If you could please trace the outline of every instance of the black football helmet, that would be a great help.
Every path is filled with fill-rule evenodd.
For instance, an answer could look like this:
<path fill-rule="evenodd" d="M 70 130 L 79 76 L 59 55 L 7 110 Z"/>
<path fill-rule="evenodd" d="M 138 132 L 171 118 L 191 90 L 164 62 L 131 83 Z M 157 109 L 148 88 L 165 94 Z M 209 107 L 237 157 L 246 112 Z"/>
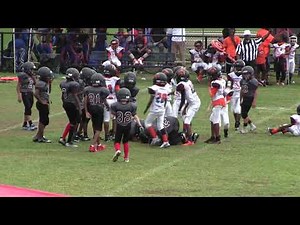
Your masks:
<path fill-rule="evenodd" d="M 155 74 L 153 78 L 153 84 L 156 85 L 161 86 L 165 86 L 167 82 L 167 77 L 164 73 L 160 72 L 159 72 Z"/>
<path fill-rule="evenodd" d="M 236 75 L 240 76 L 242 73 L 242 69 L 245 65 L 245 62 L 243 60 L 239 59 L 235 61 L 233 65 L 233 68 Z"/>
<path fill-rule="evenodd" d="M 105 79 L 103 75 L 100 73 L 94 73 L 91 77 L 91 85 L 94 86 L 101 87 L 105 87 L 106 85 Z"/>
<path fill-rule="evenodd" d="M 131 89 L 135 87 L 136 83 L 136 74 L 133 72 L 129 72 L 125 74 L 124 77 L 124 83 L 125 87 Z"/>
<path fill-rule="evenodd" d="M 242 68 L 242 73 L 243 79 L 248 80 L 250 80 L 252 78 L 254 74 L 254 70 L 252 66 L 246 66 Z"/>
<path fill-rule="evenodd" d="M 297 110 L 297 114 L 300 115 L 300 105 L 298 105 Z"/>
<path fill-rule="evenodd" d="M 44 67 L 39 68 L 37 72 L 38 76 L 39 74 L 39 79 L 43 81 L 47 82 L 53 79 L 53 73 L 49 68 L 44 66 Z"/>
<path fill-rule="evenodd" d="M 110 64 L 108 65 L 106 65 L 103 70 L 103 74 L 105 77 L 109 77 L 116 76 L 116 67 L 114 65 Z"/>
<path fill-rule="evenodd" d="M 86 85 L 91 85 L 91 78 L 93 74 L 97 73 L 96 71 L 88 67 L 83 67 L 80 72 L 80 79 L 82 79 Z"/>
<path fill-rule="evenodd" d="M 211 80 L 215 80 L 219 78 L 221 75 L 221 70 L 217 67 L 213 66 L 209 68 L 206 72 L 206 73 L 210 78 Z"/>
<path fill-rule="evenodd" d="M 165 74 L 166 74 L 167 78 L 167 81 L 170 82 L 172 81 L 170 80 L 174 77 L 174 73 L 172 69 L 170 68 L 165 68 L 161 71 Z"/>
<path fill-rule="evenodd" d="M 189 79 L 189 72 L 183 67 L 179 69 L 178 69 L 175 74 L 177 83 L 181 82 L 182 81 L 188 81 Z"/>
<path fill-rule="evenodd" d="M 127 88 L 121 88 L 117 93 L 117 100 L 120 102 L 128 102 L 130 101 L 131 93 L 129 89 Z"/>
<path fill-rule="evenodd" d="M 37 69 L 34 63 L 32 62 L 28 62 L 30 61 L 23 63 L 21 66 L 21 70 L 31 76 L 34 74 L 33 71 L 33 70 Z"/>
<path fill-rule="evenodd" d="M 68 68 L 66 71 L 66 76 L 67 78 L 72 80 L 77 81 L 79 80 L 80 73 L 79 72 L 76 68 L 70 67 L 72 68 Z"/>

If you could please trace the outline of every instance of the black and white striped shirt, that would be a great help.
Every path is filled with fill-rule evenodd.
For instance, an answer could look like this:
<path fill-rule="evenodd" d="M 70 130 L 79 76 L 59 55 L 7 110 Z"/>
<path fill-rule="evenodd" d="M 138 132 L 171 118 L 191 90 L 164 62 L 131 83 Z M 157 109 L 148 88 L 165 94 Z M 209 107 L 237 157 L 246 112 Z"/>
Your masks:
<path fill-rule="evenodd" d="M 247 43 L 244 39 L 237 47 L 236 50 L 236 54 L 240 56 L 240 60 L 241 59 L 244 61 L 252 61 L 256 59 L 257 58 L 258 50 L 258 46 L 263 42 L 262 38 L 257 38 L 259 39 L 252 39 L 248 42 Z"/>

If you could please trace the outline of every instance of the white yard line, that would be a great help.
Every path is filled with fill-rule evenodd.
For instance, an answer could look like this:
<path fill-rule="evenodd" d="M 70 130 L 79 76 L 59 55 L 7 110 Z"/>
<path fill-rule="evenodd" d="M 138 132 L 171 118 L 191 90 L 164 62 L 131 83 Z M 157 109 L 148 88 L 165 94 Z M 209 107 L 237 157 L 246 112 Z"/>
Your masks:
<path fill-rule="evenodd" d="M 109 192 L 110 193 L 104 196 L 114 196 L 133 185 L 153 175 L 171 167 L 175 164 L 179 162 L 183 161 L 187 159 L 203 153 L 202 149 L 203 150 L 206 150 L 213 146 L 209 144 L 208 144 L 201 148 L 201 151 L 195 151 L 193 154 L 185 155 L 172 161 L 166 163 L 147 171 L 140 176 L 136 177 L 133 179 L 115 188 Z M 255 125 L 256 124 L 260 124 L 268 120 L 274 116 L 278 115 L 284 112 L 283 110 L 273 110 L 274 113 L 270 114 L 262 119 L 260 120 L 254 120 Z M 294 109 L 294 112 L 296 108 L 300 103 L 296 103 L 298 104 L 293 105 L 289 108 L 285 108 L 285 109 L 293 111 Z M 160 151 L 171 151 L 167 149 L 163 150 Z M 230 136 L 232 136 L 236 135 L 236 133 L 234 133 Z M 240 134 L 238 135 L 243 135 L 241 134 Z"/>

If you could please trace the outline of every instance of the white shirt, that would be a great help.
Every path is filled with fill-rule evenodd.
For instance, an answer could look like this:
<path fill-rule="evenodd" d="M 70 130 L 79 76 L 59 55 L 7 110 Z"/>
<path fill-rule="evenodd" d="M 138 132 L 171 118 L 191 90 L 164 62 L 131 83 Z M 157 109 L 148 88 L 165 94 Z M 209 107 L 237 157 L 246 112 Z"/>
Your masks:
<path fill-rule="evenodd" d="M 172 28 L 172 38 L 171 40 L 175 42 L 183 42 L 185 41 L 185 37 L 186 31 L 185 33 L 185 28 Z M 182 36 L 177 36 L 177 35 L 181 35 Z"/>

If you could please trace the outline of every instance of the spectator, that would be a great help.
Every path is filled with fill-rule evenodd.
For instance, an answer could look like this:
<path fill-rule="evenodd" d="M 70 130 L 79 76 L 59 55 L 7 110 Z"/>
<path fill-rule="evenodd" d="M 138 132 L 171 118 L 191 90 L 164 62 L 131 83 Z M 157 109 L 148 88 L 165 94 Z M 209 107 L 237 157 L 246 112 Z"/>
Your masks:
<path fill-rule="evenodd" d="M 143 60 L 148 57 L 151 52 L 151 51 L 150 47 L 149 49 L 147 43 L 147 39 L 145 35 L 144 36 L 143 31 L 142 29 L 138 29 L 138 36 L 134 38 L 133 45 L 128 52 L 129 56 L 133 61 L 133 62 L 136 66 L 138 64 L 143 65 Z"/>
<path fill-rule="evenodd" d="M 27 57 L 26 44 L 24 40 L 22 38 L 22 34 L 18 33 L 16 33 L 15 36 L 15 60 L 16 70 L 17 72 L 21 72 L 21 65 L 22 65 L 27 61 Z M 12 46 L 13 48 L 13 45 Z"/>
<path fill-rule="evenodd" d="M 275 48 L 274 51 L 274 67 L 276 74 L 276 84 L 284 86 L 285 85 L 284 81 L 285 82 L 287 70 L 287 60 L 289 52 L 290 45 L 288 42 L 288 37 L 283 33 L 277 37 L 278 42 L 272 45 L 273 48 Z"/>
<path fill-rule="evenodd" d="M 233 62 L 229 59 L 231 58 L 236 59 L 236 48 L 238 44 L 240 44 L 241 41 L 239 36 L 235 35 L 235 28 L 229 28 L 229 34 L 223 41 L 223 46 L 228 56 L 230 56 L 231 57 L 226 57 L 226 72 L 227 74 L 231 72 L 231 66 Z"/>
<path fill-rule="evenodd" d="M 270 42 L 271 44 L 274 40 L 274 37 L 271 33 L 262 43 L 258 48 L 258 54 L 256 59 L 257 73 L 257 78 L 262 81 L 260 82 L 264 85 L 268 85 L 269 83 L 268 74 L 269 68 L 269 64 L 268 59 L 270 52 Z M 256 36 L 259 38 L 260 38 L 267 34 L 270 28 L 260 28 L 257 32 Z M 261 77 L 260 75 L 261 73 Z"/>
<path fill-rule="evenodd" d="M 186 35 L 185 28 L 172 28 L 172 37 L 171 52 L 175 54 L 175 57 L 177 53 L 179 56 L 180 62 L 182 66 L 186 66 L 186 63 L 185 58 L 186 60 L 185 51 L 185 42 L 186 38 L 185 35 Z"/>
<path fill-rule="evenodd" d="M 166 29 L 164 28 L 152 28 L 150 33 L 151 35 L 151 40 L 153 44 L 153 47 L 158 47 L 159 52 L 162 53 L 163 53 L 165 49 L 168 49 L 168 46 L 166 34 Z"/>
<path fill-rule="evenodd" d="M 108 60 L 107 60 L 102 64 L 104 67 L 111 64 L 115 66 L 117 68 L 117 72 L 120 73 L 121 65 L 121 60 L 123 56 L 124 52 L 124 48 L 120 46 L 119 45 L 119 40 L 117 39 L 113 39 L 110 44 L 110 46 L 106 48 L 107 56 Z"/>
<path fill-rule="evenodd" d="M 94 50 L 97 51 L 105 51 L 105 49 L 107 46 L 106 39 L 107 41 L 107 28 L 96 28 L 96 41 Z"/>
<path fill-rule="evenodd" d="M 292 80 L 295 70 L 295 53 L 297 48 L 298 50 L 299 46 L 297 43 L 297 36 L 293 35 L 292 35 L 289 40 L 290 44 L 290 48 L 288 58 L 288 64 L 287 64 L 289 76 L 288 77 L 287 84 L 294 83 L 296 82 Z"/>
<path fill-rule="evenodd" d="M 197 41 L 195 42 L 194 43 L 194 48 L 190 50 L 189 51 L 191 58 L 191 67 L 192 71 L 193 71 L 197 74 L 197 78 L 199 75 L 199 79 L 200 81 L 202 80 L 201 67 L 203 64 L 203 60 L 202 58 L 205 51 L 203 48 L 203 44 L 202 41 Z"/>
<path fill-rule="evenodd" d="M 115 34 L 115 38 L 119 40 L 119 46 L 123 47 L 124 48 L 124 52 L 127 52 L 128 50 L 128 44 L 129 46 L 128 39 L 129 35 L 127 31 L 124 31 L 124 28 L 119 28 L 119 29 L 116 35 Z"/>

